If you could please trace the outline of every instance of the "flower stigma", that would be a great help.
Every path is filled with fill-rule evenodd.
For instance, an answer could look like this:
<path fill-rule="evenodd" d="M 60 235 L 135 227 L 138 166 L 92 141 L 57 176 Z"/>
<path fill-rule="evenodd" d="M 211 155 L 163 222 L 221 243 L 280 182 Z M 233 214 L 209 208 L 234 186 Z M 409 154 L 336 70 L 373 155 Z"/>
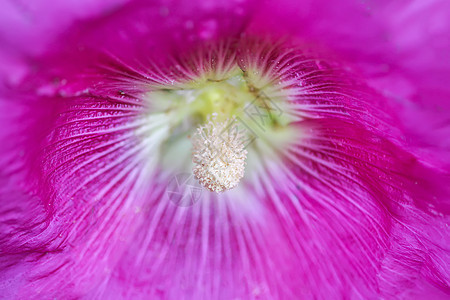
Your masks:
<path fill-rule="evenodd" d="M 245 137 L 238 129 L 236 117 L 234 117 L 223 122 L 216 122 L 218 113 L 214 113 L 210 116 L 208 116 L 207 123 L 198 127 L 192 138 L 193 149 L 192 154 L 192 160 L 194 164 L 193 172 L 195 176 L 203 186 L 209 190 L 217 193 L 234 188 L 239 182 L 244 175 L 247 152 L 245 149 Z"/>

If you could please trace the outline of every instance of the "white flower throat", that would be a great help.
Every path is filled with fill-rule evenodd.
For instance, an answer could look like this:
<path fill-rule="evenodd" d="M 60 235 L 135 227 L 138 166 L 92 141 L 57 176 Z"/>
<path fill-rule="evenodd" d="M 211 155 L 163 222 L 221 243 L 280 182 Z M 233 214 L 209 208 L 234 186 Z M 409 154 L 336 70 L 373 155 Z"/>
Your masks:
<path fill-rule="evenodd" d="M 296 137 L 288 125 L 291 119 L 286 112 L 291 111 L 287 106 L 288 93 L 281 90 L 282 86 L 275 86 L 269 78 L 256 76 L 257 71 L 244 73 L 240 68 L 236 67 L 222 74 L 206 74 L 202 77 L 179 83 L 168 88 L 159 86 L 147 94 L 149 112 L 145 121 L 146 127 L 136 133 L 147 141 L 149 149 L 144 157 L 156 157 L 152 151 L 158 148 L 159 154 L 160 168 L 170 176 L 183 173 L 191 172 L 205 189 L 219 193 L 238 187 L 246 178 L 247 174 L 254 174 L 264 160 L 275 161 L 279 159 L 279 150 Z M 149 170 L 155 168 L 150 165 Z"/>

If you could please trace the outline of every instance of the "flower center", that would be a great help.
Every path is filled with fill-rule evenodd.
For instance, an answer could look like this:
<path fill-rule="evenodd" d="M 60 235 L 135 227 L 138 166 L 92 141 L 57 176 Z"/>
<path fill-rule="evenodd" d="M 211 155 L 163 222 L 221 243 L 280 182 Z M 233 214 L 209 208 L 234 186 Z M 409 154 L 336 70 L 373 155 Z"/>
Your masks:
<path fill-rule="evenodd" d="M 244 175 L 245 163 L 247 152 L 244 147 L 245 136 L 239 130 L 235 119 L 228 119 L 224 122 L 216 122 L 217 114 L 213 114 L 211 118 L 209 115 L 207 123 L 197 128 L 192 140 L 193 147 L 192 158 L 194 165 L 193 172 L 195 176 L 203 186 L 211 191 L 217 192 L 221 192 L 235 187 Z"/>
<path fill-rule="evenodd" d="M 147 101 L 148 112 L 146 124 L 153 124 L 150 131 L 142 133 L 143 138 L 154 141 L 153 134 L 163 138 L 160 144 L 157 157 L 160 169 L 170 175 L 191 172 L 206 189 L 219 193 L 236 187 L 246 174 L 258 170 L 262 161 L 278 159 L 277 150 L 295 137 L 289 125 L 293 119 L 288 110 L 288 93 L 283 91 L 277 80 L 256 68 L 244 70 L 235 63 L 230 63 L 225 71 L 218 70 L 192 74 L 172 83 L 155 86 L 144 96 Z M 157 120 L 166 120 L 157 128 Z M 156 157 L 149 150 L 148 156 Z"/>

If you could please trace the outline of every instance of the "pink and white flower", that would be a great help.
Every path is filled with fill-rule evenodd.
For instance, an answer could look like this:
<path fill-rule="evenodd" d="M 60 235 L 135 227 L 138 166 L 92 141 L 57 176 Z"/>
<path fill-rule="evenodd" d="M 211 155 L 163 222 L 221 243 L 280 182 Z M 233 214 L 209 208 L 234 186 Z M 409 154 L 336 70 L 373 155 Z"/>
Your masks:
<path fill-rule="evenodd" d="M 56 4 L 44 0 L 31 4 L 3 0 L 0 25 L 0 136 L 2 143 L 0 150 L 0 294 L 9 299 L 332 299 L 448 299 L 449 292 L 449 118 L 450 90 L 446 81 L 450 76 L 449 1 L 343 1 L 337 5 L 324 1 L 166 1 L 110 1 L 84 0 Z"/>

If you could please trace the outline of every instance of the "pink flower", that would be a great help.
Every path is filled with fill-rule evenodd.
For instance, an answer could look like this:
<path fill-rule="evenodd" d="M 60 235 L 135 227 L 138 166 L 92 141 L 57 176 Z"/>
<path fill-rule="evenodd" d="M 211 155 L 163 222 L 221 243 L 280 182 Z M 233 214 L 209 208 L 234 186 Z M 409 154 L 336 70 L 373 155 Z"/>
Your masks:
<path fill-rule="evenodd" d="M 102 299 L 398 299 L 446 299 L 450 293 L 449 238 L 449 87 L 446 81 L 450 76 L 450 3 L 446 1 L 341 1 L 338 5 L 323 1 L 157 1 L 87 0 L 56 3 L 44 0 L 34 4 L 2 1 L 0 16 L 0 171 L 0 294 L 9 299 L 97 298 Z"/>

